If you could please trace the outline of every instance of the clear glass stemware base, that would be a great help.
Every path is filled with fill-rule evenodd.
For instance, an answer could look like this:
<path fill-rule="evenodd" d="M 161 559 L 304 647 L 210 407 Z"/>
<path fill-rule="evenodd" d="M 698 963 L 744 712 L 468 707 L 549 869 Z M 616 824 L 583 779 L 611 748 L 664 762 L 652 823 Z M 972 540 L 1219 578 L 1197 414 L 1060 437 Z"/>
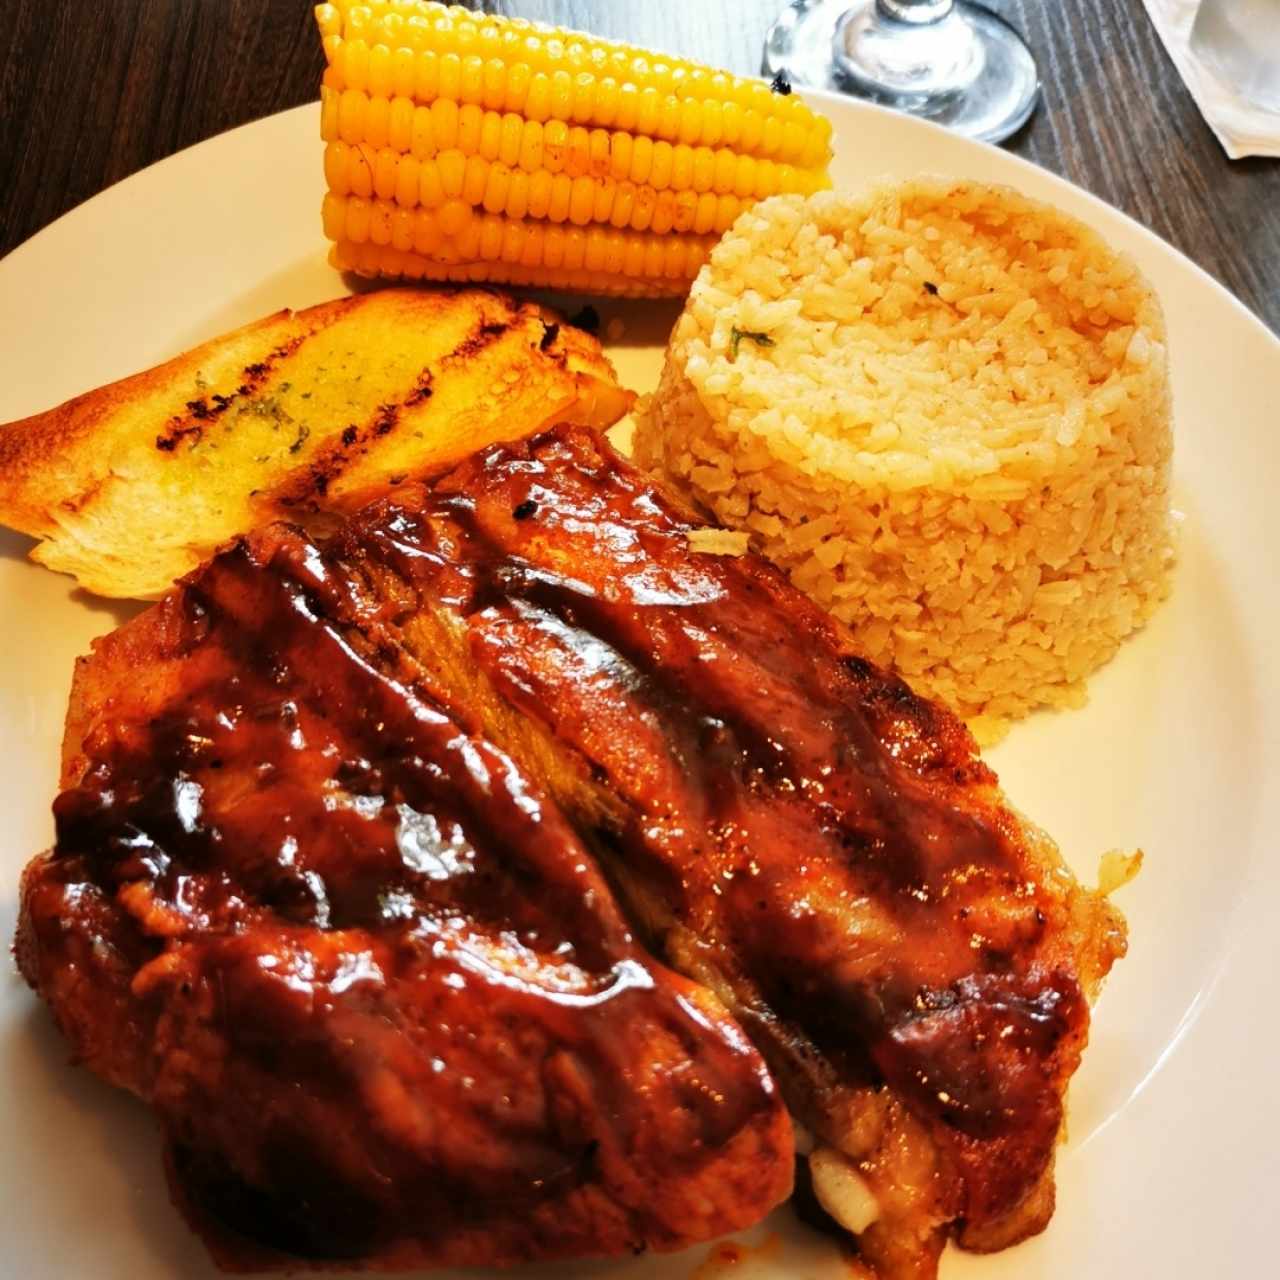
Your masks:
<path fill-rule="evenodd" d="M 934 121 L 968 136 L 991 142 L 1003 140 L 1023 125 L 1035 107 L 1040 89 L 1034 60 L 1019 34 L 997 15 L 970 0 L 797 0 L 780 17 L 767 37 L 762 68 L 768 77 L 784 74 L 791 82 L 854 94 Z"/>

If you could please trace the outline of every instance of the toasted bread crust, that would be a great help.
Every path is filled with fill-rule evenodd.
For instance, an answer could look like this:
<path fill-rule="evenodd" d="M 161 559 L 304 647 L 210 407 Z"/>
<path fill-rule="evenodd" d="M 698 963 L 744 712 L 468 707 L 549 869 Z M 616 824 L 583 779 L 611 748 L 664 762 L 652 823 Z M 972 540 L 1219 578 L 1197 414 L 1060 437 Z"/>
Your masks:
<path fill-rule="evenodd" d="M 480 446 L 521 437 L 562 421 L 606 428 L 626 412 L 632 397 L 620 388 L 598 342 L 536 305 L 491 291 L 397 289 L 340 299 L 299 312 L 283 311 L 204 344 L 164 364 L 70 400 L 57 408 L 0 428 L 0 521 L 41 540 L 31 558 L 75 577 L 84 588 L 106 596 L 152 598 L 236 535 L 281 516 L 322 527 L 326 516 L 350 510 L 407 479 L 446 468 Z"/>

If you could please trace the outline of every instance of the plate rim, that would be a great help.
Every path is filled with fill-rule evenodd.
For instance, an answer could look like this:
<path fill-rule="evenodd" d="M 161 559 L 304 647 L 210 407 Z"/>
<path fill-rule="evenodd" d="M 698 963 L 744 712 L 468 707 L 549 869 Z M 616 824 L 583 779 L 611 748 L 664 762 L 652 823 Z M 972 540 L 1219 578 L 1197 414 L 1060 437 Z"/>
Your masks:
<path fill-rule="evenodd" d="M 1099 216 L 1099 230 L 1106 232 L 1113 219 L 1128 226 L 1151 250 L 1177 262 L 1179 268 L 1191 266 L 1196 289 L 1201 291 L 1206 283 L 1233 304 L 1235 309 L 1253 322 L 1253 333 L 1261 331 L 1275 346 L 1265 348 L 1270 353 L 1280 352 L 1280 337 L 1223 285 L 1186 255 L 1135 219 L 1094 194 L 1023 158 L 987 144 L 973 142 L 973 146 L 999 153 L 1001 166 L 1011 160 L 1033 173 L 1037 183 L 1046 183 L 1054 190 L 1061 189 L 1069 192 L 1073 200 L 1083 196 L 1092 208 L 1096 206 Z M 226 145 L 233 137 L 273 124 L 280 128 L 294 128 L 293 124 L 285 124 L 286 117 L 297 117 L 297 127 L 301 132 L 304 117 L 316 108 L 314 103 L 271 114 L 227 130 L 173 153 L 109 186 L 65 213 L 17 247 L 0 262 L 0 281 L 5 280 L 5 265 L 17 258 L 20 270 L 27 260 L 24 252 L 60 228 L 66 233 L 65 223 L 92 217 L 92 211 L 100 201 L 117 195 L 118 189 L 155 177 L 155 172 L 180 163 L 192 153 L 211 146 Z M 1172 1073 L 1166 1070 L 1166 1057 L 1180 1060 L 1181 1055 L 1175 1052 L 1196 1030 L 1207 1008 L 1220 1006 L 1220 990 L 1227 975 L 1242 961 L 1237 947 L 1232 946 L 1220 953 L 1211 971 L 1206 971 L 1201 995 L 1180 1026 L 1177 1038 L 1169 1042 L 1163 1055 L 1143 1080 L 1139 1090 L 1155 1094 L 1157 1090 L 1147 1088 L 1158 1073 L 1161 1077 L 1161 1089 L 1165 1088 Z M 844 99 L 837 95 L 821 95 L 839 104 L 841 111 L 852 110 L 856 113 L 870 113 L 874 119 L 881 112 L 892 118 L 894 127 L 924 128 L 930 136 L 944 135 L 946 148 L 956 155 L 960 154 L 954 144 L 970 142 L 926 121 L 913 120 L 870 104 Z M 1113 1139 L 1117 1130 L 1124 1130 L 1127 1126 L 1113 1124 L 1120 1117 L 1118 1112 L 1089 1138 L 1100 1147 L 1108 1145 L 1103 1135 L 1110 1131 Z M 1258 844 L 1251 850 L 1247 878 L 1251 884 L 1255 876 L 1260 876 L 1265 850 Z M 333 297 L 347 290 L 342 278 L 335 273 Z M 1273 653 L 1270 665 L 1274 674 L 1280 674 L 1280 662 L 1275 662 Z M 1242 907 L 1245 900 L 1243 896 L 1236 905 Z M 1072 1144 L 1077 1153 L 1084 1147 Z M 1280 378 L 1274 384 L 1280 390 Z M 1280 459 L 1280 447 L 1275 454 Z M 1122 1109 L 1128 1111 L 1130 1103 Z"/>

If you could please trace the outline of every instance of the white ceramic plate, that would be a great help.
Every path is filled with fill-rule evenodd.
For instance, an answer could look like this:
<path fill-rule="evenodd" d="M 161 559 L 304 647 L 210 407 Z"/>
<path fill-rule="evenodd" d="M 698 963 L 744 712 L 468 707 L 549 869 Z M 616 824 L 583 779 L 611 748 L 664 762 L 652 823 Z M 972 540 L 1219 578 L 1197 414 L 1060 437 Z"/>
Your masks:
<path fill-rule="evenodd" d="M 1132 955 L 1117 967 L 1097 1011 L 1092 1043 L 1072 1091 L 1071 1138 L 1059 1161 L 1059 1212 L 1044 1235 L 998 1257 L 947 1256 L 943 1276 L 991 1280 L 1275 1275 L 1271 1203 L 1280 1189 L 1280 1037 L 1267 1000 L 1280 970 L 1280 650 L 1280 606 L 1272 577 L 1280 541 L 1280 342 L 1204 273 L 1141 227 L 1081 191 L 1007 154 L 865 105 L 825 98 L 840 141 L 834 173 L 840 183 L 923 171 L 1009 183 L 1085 218 L 1138 261 L 1156 285 L 1169 315 L 1177 422 L 1176 499 L 1186 518 L 1174 597 L 1094 682 L 1086 710 L 1033 717 L 990 754 L 1013 800 L 1057 837 L 1077 871 L 1091 878 L 1102 850 L 1139 845 L 1149 851 L 1144 875 L 1121 896 L 1132 925 Z M 319 240 L 320 154 L 315 108 L 303 108 L 236 130 L 164 161 L 77 208 L 0 263 L 0 422 L 27 415 L 283 306 L 301 307 L 344 292 Z M 0 1273 L 28 1279 L 203 1277 L 216 1273 L 167 1201 L 155 1130 L 145 1109 L 71 1066 L 50 1020 L 9 965 L 0 978 Z M 0 934 L 12 937 L 19 868 L 51 839 L 57 753 L 73 658 L 125 614 L 25 561 L 26 540 L 0 532 Z M 733 1277 L 846 1277 L 836 1254 L 782 1211 L 749 1238 L 767 1245 L 732 1270 Z M 655 384 L 671 307 L 600 307 L 629 326 L 611 352 L 626 383 L 644 391 Z M 691 1275 L 708 1250 L 679 1258 L 526 1272 L 628 1280 Z"/>

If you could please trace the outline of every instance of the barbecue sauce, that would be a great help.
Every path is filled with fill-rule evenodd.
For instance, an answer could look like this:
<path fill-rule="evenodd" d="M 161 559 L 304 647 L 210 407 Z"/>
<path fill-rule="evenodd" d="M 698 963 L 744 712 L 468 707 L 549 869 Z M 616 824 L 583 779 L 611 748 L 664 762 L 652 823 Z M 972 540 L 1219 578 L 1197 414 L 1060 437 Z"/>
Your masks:
<path fill-rule="evenodd" d="M 413 608 L 449 614 L 466 633 L 469 655 L 504 700 L 538 723 L 599 787 L 621 797 L 630 817 L 619 827 L 595 831 L 595 844 L 619 875 L 622 897 L 644 918 L 657 885 L 667 922 L 649 933 L 659 947 L 674 924 L 728 980 L 747 974 L 739 1017 L 781 1022 L 792 1042 L 824 1056 L 846 1085 L 889 1085 L 951 1145 L 968 1182 L 966 1212 L 976 1222 L 1008 1210 L 1045 1170 L 1058 1137 L 1063 1082 L 1075 1066 L 1087 1027 L 1087 1004 L 1050 921 L 1064 923 L 1063 891 L 1044 875 L 1015 818 L 994 797 L 993 779 L 955 718 L 848 652 L 830 621 L 759 559 L 694 554 L 687 539 L 696 522 L 587 433 L 562 432 L 527 445 L 496 447 L 436 485 L 369 513 L 348 535 L 348 553 L 388 564 L 416 590 Z M 581 829 L 596 820 L 573 801 L 576 783 L 559 794 Z"/>
<path fill-rule="evenodd" d="M 221 555 L 160 608 L 173 681 L 129 716 L 123 691 L 88 736 L 84 775 L 56 800 L 57 845 L 43 872 L 69 927 L 89 895 L 120 905 L 98 940 L 133 950 L 132 1015 L 147 1026 L 133 1087 L 158 1105 L 171 1142 L 170 1172 L 226 1262 L 234 1252 L 209 1220 L 267 1249 L 323 1260 L 403 1256 L 448 1261 L 505 1261 L 681 1245 L 754 1221 L 789 1191 L 790 1127 L 760 1058 L 718 1008 L 638 947 L 594 861 L 557 808 L 504 752 L 436 700 L 378 618 L 383 607 L 360 578 L 295 531 L 274 529 Z M 721 1195 L 708 1218 L 703 1180 L 741 1183 L 739 1199 Z M 750 1151 L 750 1178 L 730 1169 L 735 1141 Z M 50 914 L 34 924 L 56 943 L 63 923 Z"/>

